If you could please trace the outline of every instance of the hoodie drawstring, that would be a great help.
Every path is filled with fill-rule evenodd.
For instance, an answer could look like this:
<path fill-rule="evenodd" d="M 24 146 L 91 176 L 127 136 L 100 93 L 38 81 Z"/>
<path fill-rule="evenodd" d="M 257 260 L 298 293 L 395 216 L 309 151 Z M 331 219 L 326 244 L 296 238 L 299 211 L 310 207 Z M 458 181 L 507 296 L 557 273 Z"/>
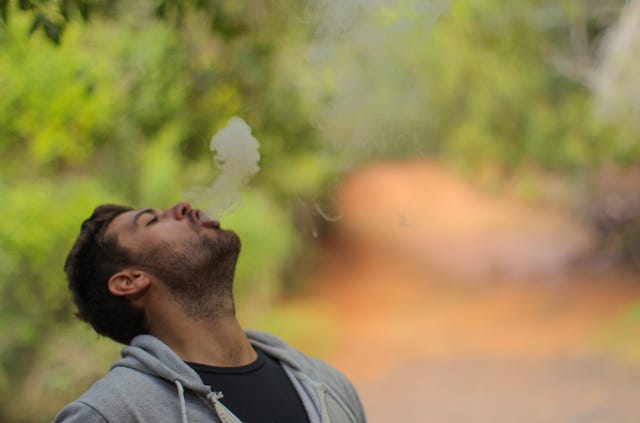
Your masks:
<path fill-rule="evenodd" d="M 235 415 L 220 402 L 218 400 L 223 397 L 222 393 L 210 392 L 207 397 L 213 404 L 216 412 L 222 423 L 243 423 Z M 186 408 L 186 403 L 184 393 L 184 387 L 178 379 L 174 381 L 177 389 L 181 410 L 181 419 L 182 423 L 188 423 Z"/>
<path fill-rule="evenodd" d="M 182 423 L 188 423 L 188 420 L 186 410 L 186 403 L 184 395 L 184 389 L 180 381 L 176 380 L 175 379 L 175 383 L 177 388 L 178 394 L 181 410 L 181 415 Z"/>
<path fill-rule="evenodd" d="M 224 396 L 221 392 L 211 392 L 206 396 L 213 404 L 218 416 L 223 423 L 242 423 L 240 419 L 236 416 L 218 400 Z"/>
<path fill-rule="evenodd" d="M 322 419 L 322 423 L 331 423 L 331 419 L 330 418 L 326 401 L 326 389 L 324 385 L 320 385 L 317 389 L 318 389 L 318 393 L 320 398 L 321 406 Z"/>

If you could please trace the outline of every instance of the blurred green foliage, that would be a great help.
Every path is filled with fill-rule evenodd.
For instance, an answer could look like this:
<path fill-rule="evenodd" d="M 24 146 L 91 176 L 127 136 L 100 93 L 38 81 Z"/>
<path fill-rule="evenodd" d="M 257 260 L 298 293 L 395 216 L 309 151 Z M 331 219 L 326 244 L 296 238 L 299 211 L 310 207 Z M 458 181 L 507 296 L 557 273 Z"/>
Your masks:
<path fill-rule="evenodd" d="M 174 203 L 191 184 L 211 183 L 216 174 L 208 147 L 210 136 L 235 114 L 246 118 L 263 144 L 263 161 L 302 147 L 293 141 L 311 129 L 301 113 L 271 106 L 286 98 L 296 104 L 296 93 L 287 91 L 286 78 L 273 84 L 269 71 L 278 54 L 278 39 L 290 34 L 277 9 L 246 17 L 247 3 L 221 2 L 240 21 L 233 27 L 211 29 L 211 15 L 188 14 L 177 20 L 159 18 L 152 2 L 122 3 L 88 22 L 70 17 L 58 46 L 38 30 L 29 36 L 34 10 L 9 9 L 9 18 L 0 27 L 0 209 L 3 215 L 0 230 L 0 421 L 38 421 L 50 419 L 63 402 L 68 401 L 101 373 L 113 355 L 98 354 L 93 346 L 82 361 L 76 355 L 95 343 L 90 332 L 78 330 L 61 266 L 82 222 L 98 204 L 109 202 L 164 207 Z M 238 273 L 237 295 L 251 303 L 270 302 L 280 290 L 279 271 L 293 246 L 294 237 L 285 208 L 270 195 L 268 166 L 264 166 L 265 183 L 247 194 L 246 205 L 232 223 L 246 242 Z M 56 352 L 52 345 L 64 345 L 70 356 Z M 34 401 L 33 392 L 56 401 Z M 252 280 L 260 289 L 248 289 Z M 46 2 L 33 3 L 34 7 L 44 7 Z M 92 364 L 91 357 L 104 357 Z"/>
<path fill-rule="evenodd" d="M 529 166 L 569 173 L 596 167 L 610 160 L 637 158 L 639 142 L 621 136 L 620 129 L 594 116 L 591 88 L 578 76 L 597 72 L 598 42 L 615 20 L 622 9 L 623 2 L 608 2 L 607 10 L 590 1 L 528 1 L 512 4 L 505 1 L 450 1 L 447 7 L 434 7 L 442 3 L 405 0 L 402 7 L 370 7 L 363 22 L 355 21 L 351 32 L 314 43 L 318 79 L 328 72 L 327 89 L 333 99 L 323 126 L 325 138 L 349 145 L 341 150 L 348 155 L 387 155 L 403 156 L 421 154 L 443 157 L 470 172 L 485 167 L 497 168 L 508 174 Z M 576 45 L 574 32 L 586 31 L 584 45 Z M 593 64 L 583 64 L 577 53 L 588 55 Z M 575 23 L 576 15 L 587 15 L 590 21 Z M 575 75 L 565 70 L 576 67 Z M 440 18 L 432 23 L 434 13 Z"/>
<path fill-rule="evenodd" d="M 594 2 L 535 0 L 513 3 L 505 0 L 392 2 L 377 8 L 360 2 L 250 1 L 124 1 L 43 0 L 39 1 L 0 1 L 0 215 L 0 422 L 44 421 L 100 374 L 115 350 L 95 342 L 94 336 L 74 322 L 61 266 L 81 223 L 98 203 L 113 202 L 164 207 L 179 199 L 188 186 L 209 184 L 216 175 L 208 148 L 209 138 L 235 114 L 246 120 L 261 143 L 261 170 L 236 213 L 222 224 L 237 229 L 245 243 L 237 275 L 236 295 L 248 309 L 266 308 L 286 288 L 281 273 L 302 246 L 291 214 L 313 214 L 313 203 L 325 203 L 331 181 L 359 161 L 378 156 L 435 155 L 470 171 L 490 167 L 508 174 L 527 169 L 550 169 L 563 175 L 588 174 L 607 162 L 637 163 L 640 141 L 621 124 L 598 120 L 591 112 L 593 98 L 589 86 L 558 63 L 581 64 L 576 58 L 585 51 L 574 43 L 576 28 L 585 30 L 587 52 L 595 51 L 596 42 L 617 19 L 624 2 L 608 1 L 611 11 L 594 13 Z M 54 400 L 35 406 L 32 392 Z M 77 352 L 91 349 L 82 360 Z"/>

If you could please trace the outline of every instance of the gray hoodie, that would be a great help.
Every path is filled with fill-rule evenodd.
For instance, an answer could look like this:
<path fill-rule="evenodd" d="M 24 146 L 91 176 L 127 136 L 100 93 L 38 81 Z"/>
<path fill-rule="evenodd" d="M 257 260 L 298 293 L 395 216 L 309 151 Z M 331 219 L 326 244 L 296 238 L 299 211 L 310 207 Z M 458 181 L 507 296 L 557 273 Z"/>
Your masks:
<path fill-rule="evenodd" d="M 55 423 L 85 423 L 174 422 L 187 423 L 206 422 L 239 423 L 239 419 L 223 405 L 224 395 L 203 384 L 198 374 L 161 341 L 151 335 L 139 335 L 122 350 L 122 357 L 113 364 L 108 374 L 98 381 L 82 396 L 62 409 L 55 419 Z M 280 361 L 304 404 L 311 423 L 359 423 L 367 421 L 360 401 L 352 385 L 340 372 L 320 361 L 306 356 L 272 335 L 255 331 L 246 331 L 251 344 Z"/>

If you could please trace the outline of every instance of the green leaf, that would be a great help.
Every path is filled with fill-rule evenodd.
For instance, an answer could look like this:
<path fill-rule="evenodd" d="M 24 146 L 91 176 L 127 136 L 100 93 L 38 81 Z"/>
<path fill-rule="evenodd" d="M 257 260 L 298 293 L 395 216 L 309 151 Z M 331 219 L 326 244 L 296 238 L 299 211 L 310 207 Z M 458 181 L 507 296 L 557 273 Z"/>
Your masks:
<path fill-rule="evenodd" d="M 59 5 L 59 11 L 65 21 L 69 21 L 69 0 L 62 0 Z"/>
<path fill-rule="evenodd" d="M 3 22 L 7 22 L 8 18 L 8 0 L 0 0 L 0 18 Z"/>
<path fill-rule="evenodd" d="M 56 44 L 60 44 L 60 37 L 62 30 L 62 26 L 55 23 L 48 19 L 49 18 L 44 17 L 43 22 L 45 32 L 48 38 Z"/>
<path fill-rule="evenodd" d="M 29 10 L 34 8 L 35 7 L 33 3 L 29 0 L 19 0 L 18 5 L 19 3 L 19 8 L 22 10 Z"/>
<path fill-rule="evenodd" d="M 34 19 L 34 20 L 30 28 L 28 33 L 30 37 L 35 31 L 36 31 L 43 22 L 44 16 L 42 13 L 38 13 Z"/>
<path fill-rule="evenodd" d="M 79 1 L 77 4 L 78 10 L 79 10 L 82 17 L 87 22 L 90 18 L 90 7 L 87 1 Z"/>

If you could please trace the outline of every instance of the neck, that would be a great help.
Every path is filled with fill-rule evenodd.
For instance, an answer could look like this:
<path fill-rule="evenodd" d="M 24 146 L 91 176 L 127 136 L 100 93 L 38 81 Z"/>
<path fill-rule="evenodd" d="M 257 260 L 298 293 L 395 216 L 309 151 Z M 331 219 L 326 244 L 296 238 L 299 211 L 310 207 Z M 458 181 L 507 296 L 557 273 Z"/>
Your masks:
<path fill-rule="evenodd" d="M 175 304 L 160 308 L 157 312 L 147 309 L 147 317 L 151 325 L 149 333 L 163 341 L 169 347 L 184 361 L 219 367 L 229 367 L 245 365 L 254 361 L 257 356 L 235 315 L 231 313 L 225 315 L 195 320 L 186 315 L 180 307 Z"/>

